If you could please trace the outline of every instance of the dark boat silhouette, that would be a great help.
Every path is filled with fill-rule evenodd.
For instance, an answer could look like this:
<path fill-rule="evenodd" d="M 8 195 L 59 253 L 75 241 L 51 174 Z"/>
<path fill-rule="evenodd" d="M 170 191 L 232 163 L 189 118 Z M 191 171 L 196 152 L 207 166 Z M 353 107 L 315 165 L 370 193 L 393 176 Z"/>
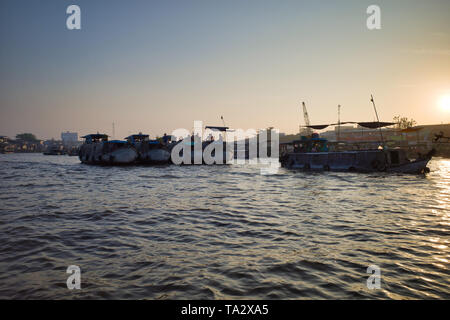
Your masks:
<path fill-rule="evenodd" d="M 317 134 L 314 134 L 310 137 L 302 137 L 302 139 L 280 145 L 280 160 L 282 167 L 290 169 L 325 171 L 375 172 L 421 173 L 425 173 L 429 172 L 427 165 L 434 154 L 435 150 L 431 150 L 425 155 L 419 155 L 416 159 L 412 160 L 408 159 L 406 150 L 401 148 L 390 149 L 383 147 L 378 149 L 350 151 L 329 151 L 328 145 L 328 141 Z"/>
<path fill-rule="evenodd" d="M 138 153 L 137 163 L 145 164 L 168 164 L 170 161 L 170 152 L 167 146 L 158 140 L 150 140 L 149 135 L 140 133 L 138 134 L 131 135 L 125 138 L 132 146 L 134 146 Z"/>
<path fill-rule="evenodd" d="M 80 147 L 79 154 L 79 158 L 82 163 L 91 164 L 114 165 L 126 165 L 135 163 L 138 156 L 138 153 L 134 147 L 126 141 L 116 140 L 108 141 L 108 136 L 105 134 L 90 134 L 83 137 L 85 140 L 84 144 Z"/>

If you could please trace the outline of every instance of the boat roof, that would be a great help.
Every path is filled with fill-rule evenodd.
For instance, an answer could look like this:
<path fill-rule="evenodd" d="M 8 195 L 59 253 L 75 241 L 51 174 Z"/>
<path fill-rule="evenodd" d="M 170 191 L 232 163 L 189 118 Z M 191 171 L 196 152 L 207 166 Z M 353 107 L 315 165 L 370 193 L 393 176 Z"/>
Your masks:
<path fill-rule="evenodd" d="M 144 134 L 140 133 L 138 134 L 134 134 L 127 137 L 124 139 L 128 139 L 140 137 L 145 138 L 150 136 L 148 134 Z"/>
<path fill-rule="evenodd" d="M 229 127 L 219 126 L 206 126 L 205 129 L 209 129 L 221 131 L 225 131 L 229 129 Z"/>
<path fill-rule="evenodd" d="M 82 137 L 83 138 L 91 138 L 95 139 L 98 138 L 96 139 L 106 138 L 109 136 L 105 134 L 100 134 L 96 133 L 98 134 L 89 134 Z"/>
<path fill-rule="evenodd" d="M 113 143 L 121 143 L 126 144 L 127 142 L 128 141 L 118 140 L 111 140 L 108 142 Z"/>
<path fill-rule="evenodd" d="M 334 126 L 348 124 L 357 124 L 362 127 L 373 129 L 390 126 L 397 124 L 394 122 L 381 122 L 377 121 L 371 122 L 357 122 L 347 121 L 349 122 L 344 122 L 328 124 L 318 125 L 309 125 L 304 127 L 320 130 L 324 129 L 330 126 Z"/>

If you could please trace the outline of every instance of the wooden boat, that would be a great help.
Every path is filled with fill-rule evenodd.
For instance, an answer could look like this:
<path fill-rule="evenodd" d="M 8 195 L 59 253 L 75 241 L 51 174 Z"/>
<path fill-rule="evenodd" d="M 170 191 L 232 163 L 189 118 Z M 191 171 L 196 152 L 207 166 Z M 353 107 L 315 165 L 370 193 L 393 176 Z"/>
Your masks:
<path fill-rule="evenodd" d="M 319 125 L 310 125 L 309 118 L 304 102 L 303 109 L 307 131 L 308 133 L 312 129 L 321 130 L 331 126 L 338 126 L 338 137 L 339 135 L 339 127 L 343 124 L 356 124 L 361 127 L 373 129 L 380 129 L 380 141 L 381 145 L 376 149 L 368 150 L 336 151 L 330 152 L 328 148 L 327 140 L 319 137 L 318 133 L 312 133 L 309 137 L 304 136 L 299 140 L 290 143 L 280 144 L 280 161 L 282 166 L 291 169 L 337 171 L 374 172 L 421 173 L 426 173 L 430 171 L 427 165 L 436 151 L 432 149 L 425 156 L 420 155 L 415 159 L 412 160 L 408 159 L 406 150 L 399 148 L 389 149 L 384 146 L 384 140 L 381 128 L 396 124 L 392 122 L 380 122 L 373 96 L 371 95 L 371 102 L 373 106 L 377 121 L 369 122 L 355 122 L 351 121 L 343 122 L 340 121 L 340 106 L 338 106 L 338 123 Z"/>
<path fill-rule="evenodd" d="M 79 154 L 79 158 L 82 163 L 90 164 L 113 165 L 126 165 L 135 163 L 135 162 L 138 157 L 138 153 L 134 147 L 126 141 L 114 140 L 108 142 L 108 136 L 105 134 L 92 134 L 81 137 L 85 139 L 84 144 L 80 147 Z"/>
<path fill-rule="evenodd" d="M 150 140 L 149 135 L 140 133 L 139 134 L 131 135 L 125 138 L 128 142 L 137 150 L 138 154 L 137 162 L 144 164 L 168 164 L 170 161 L 170 152 L 167 146 L 157 140 Z"/>
<path fill-rule="evenodd" d="M 425 155 L 413 160 L 408 159 L 406 155 L 406 151 L 400 148 L 392 149 L 383 149 L 348 151 L 342 151 L 328 152 L 327 139 L 319 138 L 316 133 L 310 138 L 304 137 L 300 140 L 294 141 L 291 143 L 281 145 L 280 154 L 280 160 L 282 167 L 307 171 L 311 170 L 322 171 L 340 171 L 363 172 L 386 172 L 409 173 L 425 173 L 429 172 L 427 164 L 431 159 L 434 153 L 433 149 Z"/>

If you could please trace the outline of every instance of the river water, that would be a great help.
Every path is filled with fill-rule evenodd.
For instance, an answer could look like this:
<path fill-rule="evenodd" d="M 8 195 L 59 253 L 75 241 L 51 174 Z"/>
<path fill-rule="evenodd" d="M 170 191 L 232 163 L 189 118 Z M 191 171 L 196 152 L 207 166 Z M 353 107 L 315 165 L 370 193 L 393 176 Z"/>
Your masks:
<path fill-rule="evenodd" d="M 450 160 L 437 158 L 430 163 L 431 173 L 426 176 L 347 173 L 302 173 L 280 169 L 277 175 L 260 175 L 260 167 L 248 165 L 209 166 L 103 167 L 82 165 L 76 157 L 31 154 L 0 155 L 0 299 L 7 299 L 239 299 L 409 299 L 450 298 Z M 81 270 L 81 290 L 69 290 L 66 285 L 68 265 L 78 265 Z M 379 266 L 381 274 L 380 288 L 369 289 L 367 268 L 371 265 Z"/>

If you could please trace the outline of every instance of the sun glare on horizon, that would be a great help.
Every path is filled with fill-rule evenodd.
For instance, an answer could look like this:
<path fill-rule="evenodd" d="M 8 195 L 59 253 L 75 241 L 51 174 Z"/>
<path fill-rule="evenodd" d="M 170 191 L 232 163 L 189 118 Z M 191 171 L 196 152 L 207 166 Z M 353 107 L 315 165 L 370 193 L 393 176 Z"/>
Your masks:
<path fill-rule="evenodd" d="M 442 95 L 439 101 L 439 106 L 440 106 L 442 110 L 449 111 L 450 111 L 450 94 Z"/>

